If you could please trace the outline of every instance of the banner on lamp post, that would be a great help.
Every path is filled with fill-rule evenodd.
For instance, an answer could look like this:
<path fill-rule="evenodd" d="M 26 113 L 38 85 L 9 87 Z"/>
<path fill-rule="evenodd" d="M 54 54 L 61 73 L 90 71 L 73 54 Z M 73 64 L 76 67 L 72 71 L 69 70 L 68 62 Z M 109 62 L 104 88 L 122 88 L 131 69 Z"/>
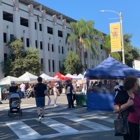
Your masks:
<path fill-rule="evenodd" d="M 122 51 L 121 48 L 121 33 L 120 22 L 116 22 L 118 23 L 111 23 L 110 26 L 110 33 L 111 47 L 111 52 L 115 52 Z"/>

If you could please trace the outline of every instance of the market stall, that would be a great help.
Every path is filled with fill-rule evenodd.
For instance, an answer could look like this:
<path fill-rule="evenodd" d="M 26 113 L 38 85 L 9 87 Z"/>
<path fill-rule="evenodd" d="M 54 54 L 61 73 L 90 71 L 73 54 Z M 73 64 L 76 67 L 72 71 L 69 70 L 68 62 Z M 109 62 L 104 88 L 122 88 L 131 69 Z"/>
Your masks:
<path fill-rule="evenodd" d="M 140 71 L 134 69 L 125 65 L 111 57 L 108 57 L 108 58 L 101 63 L 101 64 L 94 68 L 88 69 L 85 75 L 85 76 L 87 79 L 87 85 L 89 85 L 89 80 L 92 79 L 122 79 L 130 75 L 135 76 L 139 78 L 140 76 Z M 115 90 L 113 93 L 113 90 L 110 90 L 109 93 L 104 92 L 105 88 L 106 87 L 101 85 L 100 90 L 96 89 L 96 92 L 89 92 L 91 91 L 87 90 L 87 109 L 90 110 L 113 110 L 114 100 Z M 111 88 L 114 86 L 112 81 L 111 84 Z M 106 85 L 108 85 L 107 82 Z M 108 89 L 107 86 L 106 89 Z"/>

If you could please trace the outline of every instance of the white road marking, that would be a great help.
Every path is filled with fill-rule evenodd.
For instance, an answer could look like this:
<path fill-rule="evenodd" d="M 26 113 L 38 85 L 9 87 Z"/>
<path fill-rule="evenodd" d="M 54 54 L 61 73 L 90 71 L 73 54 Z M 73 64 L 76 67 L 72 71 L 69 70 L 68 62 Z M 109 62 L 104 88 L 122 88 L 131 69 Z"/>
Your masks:
<path fill-rule="evenodd" d="M 67 119 L 81 124 L 93 129 L 98 131 L 98 130 L 102 131 L 107 130 L 111 130 L 113 129 L 106 126 L 99 124 L 98 123 L 89 121 L 84 118 L 77 117 L 73 116 L 62 116 Z"/>
<path fill-rule="evenodd" d="M 39 137 L 42 135 L 39 134 L 34 130 L 24 123 L 20 121 L 14 122 L 16 121 L 10 123 L 6 123 L 17 136 L 21 139 L 26 139 L 26 140 L 30 139 L 34 139 Z"/>
<path fill-rule="evenodd" d="M 66 125 L 52 119 L 46 118 L 44 119 L 43 119 L 42 123 L 46 125 L 59 132 L 63 134 L 64 133 L 70 133 L 77 132 L 79 131 L 75 129 Z"/>

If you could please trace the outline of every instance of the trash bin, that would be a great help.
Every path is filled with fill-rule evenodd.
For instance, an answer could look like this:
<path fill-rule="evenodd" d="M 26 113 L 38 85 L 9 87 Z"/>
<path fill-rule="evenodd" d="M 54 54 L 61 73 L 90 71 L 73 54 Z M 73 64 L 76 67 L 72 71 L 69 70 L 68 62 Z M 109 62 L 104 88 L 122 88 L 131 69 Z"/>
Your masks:
<path fill-rule="evenodd" d="M 87 96 L 83 94 L 76 94 L 76 105 L 79 106 L 87 106 Z"/>

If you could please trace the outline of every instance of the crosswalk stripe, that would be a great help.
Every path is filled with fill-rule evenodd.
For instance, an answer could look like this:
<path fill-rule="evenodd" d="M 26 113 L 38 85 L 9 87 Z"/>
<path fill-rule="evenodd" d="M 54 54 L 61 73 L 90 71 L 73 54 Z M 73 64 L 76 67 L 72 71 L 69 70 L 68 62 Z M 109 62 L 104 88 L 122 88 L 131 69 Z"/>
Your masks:
<path fill-rule="evenodd" d="M 106 116 L 98 116 L 96 113 L 96 116 L 88 116 L 88 118 L 84 118 L 76 117 L 76 116 L 71 114 L 70 116 L 61 116 L 61 118 L 64 118 L 69 120 L 83 125 L 88 127 L 92 129 L 93 130 L 77 130 L 72 127 L 60 122 L 53 119 L 54 118 L 58 118 L 58 116 L 48 117 L 44 118 L 41 122 L 52 129 L 56 130 L 58 133 L 47 134 L 45 135 L 41 135 L 27 124 L 24 122 L 28 120 L 28 121 L 33 120 L 37 120 L 37 118 L 23 119 L 19 121 L 13 121 L 5 122 L 5 123 L 13 132 L 14 133 L 19 137 L 19 140 L 24 140 L 31 139 L 29 140 L 44 138 L 55 138 L 59 136 L 63 136 L 72 134 L 81 134 L 95 132 L 107 131 L 114 130 L 113 128 L 105 126 L 100 124 L 86 119 L 99 118 L 97 119 L 101 118 L 103 121 L 107 119 L 107 122 L 111 122 L 108 120 L 112 118 L 106 118 Z M 37 125 L 36 126 L 37 128 Z"/>
<path fill-rule="evenodd" d="M 95 130 L 99 130 L 103 131 L 104 129 L 104 131 L 108 130 L 112 130 L 113 129 L 106 126 L 93 122 L 87 120 L 83 118 L 72 116 L 62 116 L 65 118 L 70 120 L 81 124 L 86 126 Z"/>
<path fill-rule="evenodd" d="M 109 116 L 103 116 L 98 113 L 97 111 L 97 113 L 93 112 L 95 113 L 88 112 L 86 113 L 84 113 L 80 114 L 82 116 L 87 117 L 90 119 L 98 119 L 103 120 L 107 122 L 113 123 L 114 121 L 114 119 L 110 118 L 107 117 Z M 78 116 L 80 115 L 79 114 L 77 115 Z M 77 114 L 73 114 L 75 115 Z"/>
<path fill-rule="evenodd" d="M 39 134 L 27 125 L 24 123 L 20 121 L 18 121 L 14 122 L 16 121 L 12 122 L 6 123 L 17 136 L 21 139 L 33 139 L 38 137 L 38 138 L 42 135 Z"/>
<path fill-rule="evenodd" d="M 79 131 L 75 129 L 68 126 L 64 124 L 60 123 L 59 122 L 52 119 L 44 118 L 46 119 L 43 119 L 42 123 L 48 126 L 57 131 L 61 133 L 68 133 L 77 132 Z"/>

